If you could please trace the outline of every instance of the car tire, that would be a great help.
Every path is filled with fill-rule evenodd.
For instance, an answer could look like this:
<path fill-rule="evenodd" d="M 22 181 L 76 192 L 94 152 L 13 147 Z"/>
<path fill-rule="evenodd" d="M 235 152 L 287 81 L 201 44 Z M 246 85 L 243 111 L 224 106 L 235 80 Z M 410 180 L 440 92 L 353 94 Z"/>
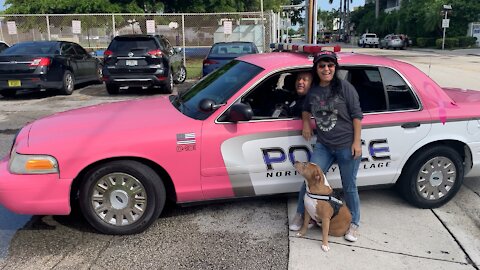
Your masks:
<path fill-rule="evenodd" d="M 73 92 L 74 91 L 75 81 L 73 73 L 67 70 L 67 71 L 64 72 L 63 77 L 62 84 L 62 88 L 60 89 L 60 93 L 64 95 L 71 95 Z"/>
<path fill-rule="evenodd" d="M 185 66 L 182 65 L 179 69 L 176 75 L 175 76 L 174 83 L 177 84 L 183 83 L 186 79 L 187 75 L 187 72 Z"/>
<path fill-rule="evenodd" d="M 457 193 L 463 182 L 464 176 L 464 169 L 462 160 L 460 154 L 450 147 L 441 145 L 428 148 L 421 151 L 412 156 L 405 166 L 397 183 L 399 190 L 402 195 L 408 202 L 417 207 L 426 209 L 439 207 L 448 202 Z"/>
<path fill-rule="evenodd" d="M 168 94 L 171 94 L 173 91 L 173 86 L 174 88 L 173 82 L 174 84 L 173 77 L 173 73 L 170 69 L 170 71 L 167 77 L 167 80 L 163 86 L 163 90 Z"/>
<path fill-rule="evenodd" d="M 4 90 L 0 92 L 0 96 L 1 95 L 6 98 L 12 98 L 16 96 L 16 92 L 18 91 L 15 90 Z"/>
<path fill-rule="evenodd" d="M 116 95 L 119 94 L 120 87 L 118 85 L 110 83 L 106 83 L 106 89 L 108 93 L 108 94 L 112 95 Z"/>
<path fill-rule="evenodd" d="M 103 69 L 102 65 L 98 65 L 97 68 L 96 73 L 96 77 L 97 75 L 96 81 L 98 84 L 102 84 L 103 82 Z"/>
<path fill-rule="evenodd" d="M 88 222 L 97 230 L 105 234 L 120 235 L 136 234 L 144 231 L 158 218 L 164 207 L 166 198 L 166 193 L 164 185 L 157 173 L 151 168 L 142 163 L 136 161 L 122 160 L 118 160 L 102 164 L 95 167 L 87 173 L 80 187 L 79 194 L 79 202 L 82 213 Z"/>

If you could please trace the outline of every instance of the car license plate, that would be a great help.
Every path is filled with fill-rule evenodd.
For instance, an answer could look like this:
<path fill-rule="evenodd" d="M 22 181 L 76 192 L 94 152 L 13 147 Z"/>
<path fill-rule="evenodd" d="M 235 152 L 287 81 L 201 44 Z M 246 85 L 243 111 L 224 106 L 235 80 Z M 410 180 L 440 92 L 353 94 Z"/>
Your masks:
<path fill-rule="evenodd" d="M 126 60 L 126 65 L 129 66 L 134 66 L 138 65 L 138 64 L 137 60 Z"/>
<path fill-rule="evenodd" d="M 8 80 L 8 86 L 11 87 L 20 87 L 21 85 L 21 81 L 19 80 Z"/>

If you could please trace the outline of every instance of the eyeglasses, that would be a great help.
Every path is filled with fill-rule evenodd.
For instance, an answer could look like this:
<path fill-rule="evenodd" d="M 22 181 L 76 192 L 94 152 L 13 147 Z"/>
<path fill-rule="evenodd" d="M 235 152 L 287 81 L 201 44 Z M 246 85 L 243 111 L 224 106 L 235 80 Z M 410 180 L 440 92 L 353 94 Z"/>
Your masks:
<path fill-rule="evenodd" d="M 317 68 L 324 69 L 325 67 L 332 68 L 336 65 L 333 63 L 329 63 L 327 64 L 318 64 Z"/>

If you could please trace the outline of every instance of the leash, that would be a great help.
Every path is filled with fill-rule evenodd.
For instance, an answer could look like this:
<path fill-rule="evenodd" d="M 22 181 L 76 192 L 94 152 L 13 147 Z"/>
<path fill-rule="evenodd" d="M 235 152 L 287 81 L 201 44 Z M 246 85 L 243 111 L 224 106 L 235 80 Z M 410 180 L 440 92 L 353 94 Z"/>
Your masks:
<path fill-rule="evenodd" d="M 337 204 L 342 205 L 343 205 L 343 203 L 342 201 L 338 199 L 333 196 L 328 195 L 321 195 L 315 194 L 308 192 L 307 191 L 307 196 L 313 199 L 321 200 L 326 201 L 331 201 Z"/>

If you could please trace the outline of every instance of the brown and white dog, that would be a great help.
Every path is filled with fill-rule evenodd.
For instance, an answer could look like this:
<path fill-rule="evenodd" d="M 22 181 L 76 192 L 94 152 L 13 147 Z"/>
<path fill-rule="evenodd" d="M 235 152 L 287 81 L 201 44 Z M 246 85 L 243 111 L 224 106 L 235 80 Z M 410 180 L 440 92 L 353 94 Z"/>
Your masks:
<path fill-rule="evenodd" d="M 305 235 L 311 218 L 315 220 L 317 223 L 321 223 L 322 231 L 322 248 L 325 252 L 329 251 L 328 235 L 339 237 L 345 235 L 350 225 L 352 217 L 350 211 L 342 201 L 331 196 L 333 192 L 323 172 L 319 166 L 310 162 L 300 162 L 296 161 L 294 165 L 295 169 L 305 178 L 307 192 L 304 197 L 305 209 L 303 225 L 297 235 L 301 237 Z"/>

